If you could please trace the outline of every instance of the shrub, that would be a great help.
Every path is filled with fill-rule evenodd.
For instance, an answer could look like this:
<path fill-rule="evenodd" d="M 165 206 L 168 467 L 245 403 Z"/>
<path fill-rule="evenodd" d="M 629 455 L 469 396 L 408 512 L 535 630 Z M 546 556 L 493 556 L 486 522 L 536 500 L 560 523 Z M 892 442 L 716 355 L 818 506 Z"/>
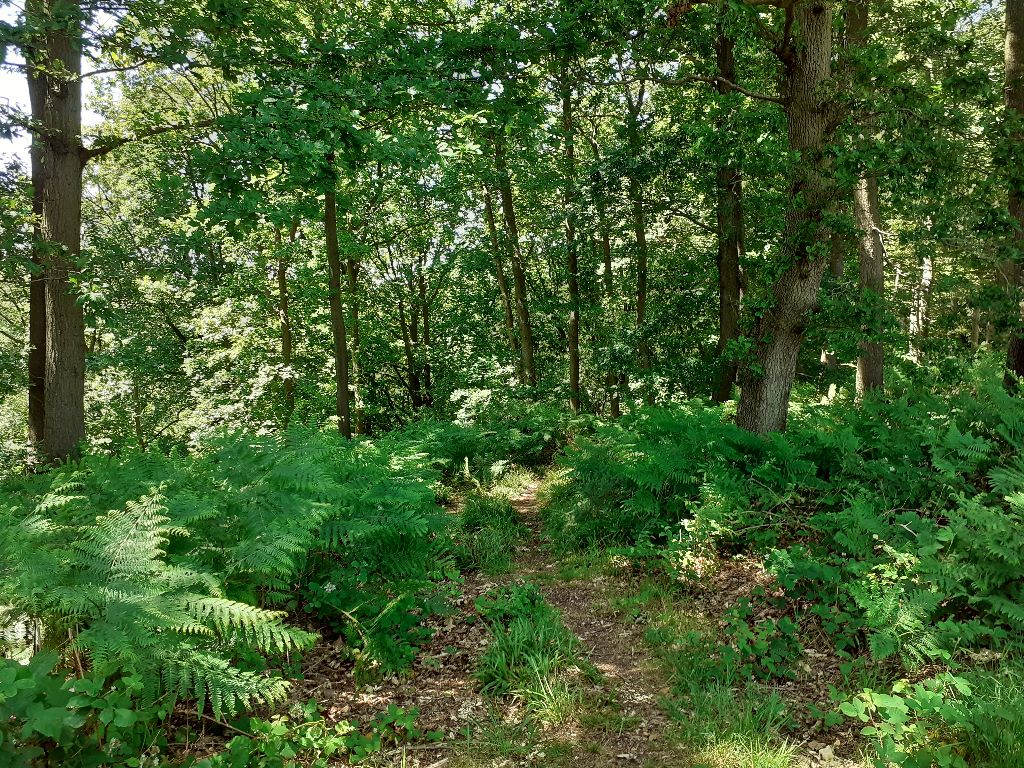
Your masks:
<path fill-rule="evenodd" d="M 408 662 L 433 585 L 450 573 L 442 551 L 443 517 L 435 505 L 432 484 L 437 475 L 370 442 L 348 442 L 335 435 L 296 430 L 278 438 L 228 435 L 191 456 L 137 452 L 115 458 L 88 456 L 79 463 L 6 485 L 0 511 L 0 590 L 4 595 L 3 622 L 39 626 L 54 665 L 54 681 L 72 680 L 76 689 L 111 690 L 130 679 L 136 711 L 148 711 L 158 703 L 193 698 L 201 712 L 208 705 L 216 717 L 283 700 L 288 684 L 272 671 L 290 652 L 308 647 L 316 635 L 287 625 L 285 609 L 299 606 L 292 591 L 297 583 L 307 597 L 331 578 L 333 599 L 314 606 L 319 617 L 332 626 L 357 627 L 348 638 L 376 663 L 396 667 Z M 61 743 L 102 739 L 107 723 L 79 713 L 75 704 L 63 725 L 78 734 L 33 731 L 36 715 L 27 709 L 0 721 L 0 740 L 14 749 L 30 750 L 41 736 Z"/>
<path fill-rule="evenodd" d="M 646 410 L 599 429 L 567 450 L 562 479 L 544 515 L 549 534 L 560 548 L 582 549 L 594 544 L 631 544 L 639 556 L 659 558 L 668 572 L 684 576 L 688 563 L 707 554 L 709 545 L 725 556 L 746 551 L 764 556 L 782 592 L 789 625 L 734 627 L 736 638 L 753 651 L 789 642 L 790 628 L 810 619 L 821 623 L 844 653 L 866 646 L 877 659 L 897 658 L 909 669 L 974 648 L 1012 644 L 1024 631 L 1024 569 L 1021 514 L 1024 467 L 1015 457 L 1024 445 L 1024 404 L 988 378 L 941 399 L 916 391 L 887 402 L 869 399 L 858 409 L 806 408 L 795 416 L 789 432 L 762 438 L 743 433 L 728 422 L 724 409 L 696 404 Z M 792 652 L 781 652 L 770 674 L 781 674 L 800 646 L 796 641 Z"/>

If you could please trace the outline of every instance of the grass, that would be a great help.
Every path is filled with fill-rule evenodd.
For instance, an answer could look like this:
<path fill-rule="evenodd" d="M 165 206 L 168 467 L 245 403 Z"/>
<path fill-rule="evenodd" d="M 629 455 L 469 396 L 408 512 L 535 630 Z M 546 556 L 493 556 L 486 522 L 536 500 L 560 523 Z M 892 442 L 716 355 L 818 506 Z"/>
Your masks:
<path fill-rule="evenodd" d="M 731 735 L 724 738 L 716 737 L 706 746 L 692 753 L 689 757 L 689 768 L 792 768 L 795 752 L 793 748 L 778 744 L 775 739 L 763 737 L 747 737 Z"/>
<path fill-rule="evenodd" d="M 509 465 L 499 467 L 492 467 L 490 473 L 493 479 L 490 489 L 491 494 L 511 500 L 522 495 L 529 486 L 537 480 L 536 474 L 527 469 Z"/>
<path fill-rule="evenodd" d="M 457 559 L 461 567 L 479 570 L 491 576 L 509 571 L 513 565 L 517 546 L 527 532 L 510 500 L 505 496 L 475 491 L 466 496 L 456 526 L 455 534 Z"/>
<path fill-rule="evenodd" d="M 532 584 L 519 584 L 493 590 L 477 600 L 477 608 L 491 632 L 491 641 L 477 663 L 475 674 L 483 691 L 496 701 L 486 717 L 468 730 L 466 742 L 454 759 L 455 768 L 528 760 L 543 765 L 572 765 L 573 745 L 553 738 L 554 729 L 578 720 L 584 707 L 583 680 L 589 669 L 580 652 L 579 641 L 564 625 L 558 612 L 547 603 L 538 588 Z"/>
<path fill-rule="evenodd" d="M 580 654 L 579 641 L 564 625 L 558 612 L 546 603 L 540 590 L 534 584 L 521 584 L 494 590 L 476 601 L 478 609 L 491 630 L 492 640 L 478 662 L 476 675 L 485 693 L 500 695 L 528 689 L 540 691 L 540 683 L 554 680 L 575 670 L 582 670 L 585 664 Z"/>
<path fill-rule="evenodd" d="M 486 718 L 467 729 L 465 742 L 455 759 L 455 766 L 468 766 L 526 757 L 537 751 L 540 741 L 537 725 L 530 720 L 510 721 L 503 717 L 498 708 L 492 706 L 488 711 Z"/>
<path fill-rule="evenodd" d="M 669 737 L 687 757 L 689 768 L 791 768 L 797 752 L 782 733 L 789 719 L 785 704 L 776 693 L 755 684 L 732 678 L 726 670 L 724 675 L 716 653 L 718 642 L 716 626 L 706 618 L 695 614 L 668 584 L 652 579 L 640 584 L 635 591 L 613 601 L 612 606 L 624 622 L 645 624 L 645 640 L 653 649 L 672 688 L 663 704 L 675 723 Z"/>
<path fill-rule="evenodd" d="M 1002 664 L 996 673 L 981 669 L 965 676 L 972 688 L 972 695 L 965 703 L 964 718 L 966 725 L 958 735 L 961 740 L 961 752 L 974 758 L 971 764 L 984 768 L 1018 768 L 1024 764 L 1024 661 L 1017 659 Z"/>

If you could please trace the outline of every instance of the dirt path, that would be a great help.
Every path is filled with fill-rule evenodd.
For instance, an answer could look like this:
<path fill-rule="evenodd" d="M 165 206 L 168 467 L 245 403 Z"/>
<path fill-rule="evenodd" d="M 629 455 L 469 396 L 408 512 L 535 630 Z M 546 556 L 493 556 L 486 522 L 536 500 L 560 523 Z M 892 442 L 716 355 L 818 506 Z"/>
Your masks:
<path fill-rule="evenodd" d="M 536 495 L 539 484 L 534 483 L 512 502 L 530 532 L 516 577 L 538 583 L 548 603 L 559 610 L 566 625 L 580 640 L 589 660 L 601 674 L 601 681 L 588 691 L 602 716 L 586 718 L 573 735 L 581 748 L 581 754 L 574 755 L 573 765 L 591 766 L 640 764 L 652 768 L 679 764 L 679 753 L 662 740 L 670 722 L 659 704 L 659 698 L 668 691 L 638 627 L 624 623 L 609 607 L 616 593 L 614 579 L 601 575 L 569 580 L 557 578 L 558 560 L 542 547 L 539 505 Z"/>
<path fill-rule="evenodd" d="M 518 548 L 514 569 L 495 578 L 471 573 L 450 602 L 452 612 L 426 621 L 435 634 L 419 652 L 409 673 L 365 684 L 357 680 L 353 661 L 340 655 L 335 647 L 326 644 L 305 659 L 305 677 L 299 695 L 304 699 L 317 698 L 328 721 L 356 720 L 365 725 L 391 705 L 418 712 L 416 726 L 424 734 L 435 730 L 444 736 L 438 745 L 415 739 L 410 746 L 384 752 L 368 765 L 428 768 L 494 766 L 617 766 L 642 765 L 654 768 L 679 765 L 678 755 L 661 739 L 669 723 L 657 701 L 665 689 L 638 628 L 624 625 L 608 608 L 615 584 L 605 576 L 565 581 L 558 577 L 559 561 L 542 546 L 537 492 L 540 482 L 532 482 L 512 503 L 531 533 Z M 494 587 L 515 582 L 537 583 L 549 603 L 560 611 L 565 624 L 580 640 L 586 656 L 600 673 L 599 682 L 584 682 L 584 713 L 572 723 L 527 734 L 533 745 L 520 753 L 494 758 L 477 751 L 465 737 L 488 725 L 507 729 L 510 739 L 516 738 L 518 713 L 514 701 L 488 700 L 480 694 L 473 673 L 477 659 L 488 642 L 488 631 L 474 609 L 476 599 Z"/>

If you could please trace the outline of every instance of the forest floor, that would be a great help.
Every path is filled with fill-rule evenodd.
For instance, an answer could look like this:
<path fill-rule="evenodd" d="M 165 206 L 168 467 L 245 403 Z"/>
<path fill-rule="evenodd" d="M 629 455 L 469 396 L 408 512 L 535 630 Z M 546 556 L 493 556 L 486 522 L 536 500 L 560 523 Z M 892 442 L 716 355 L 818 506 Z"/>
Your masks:
<path fill-rule="evenodd" d="M 427 620 L 433 635 L 417 656 L 411 672 L 368 684 L 357 682 L 353 665 L 328 644 L 306 658 L 299 698 L 318 700 L 328 721 L 356 720 L 365 724 L 392 705 L 417 712 L 416 727 L 421 734 L 435 733 L 435 741 L 417 739 L 378 754 L 364 765 L 427 768 L 463 768 L 539 766 L 596 768 L 633 765 L 654 768 L 858 768 L 865 762 L 835 756 L 851 751 L 842 744 L 848 734 L 820 734 L 793 745 L 745 731 L 699 739 L 704 745 L 696 749 L 689 738 L 706 726 L 714 731 L 719 724 L 701 722 L 709 713 L 668 712 L 666 704 L 673 672 L 645 635 L 650 625 L 670 623 L 683 632 L 693 622 L 713 621 L 714 606 L 694 604 L 683 611 L 665 604 L 662 594 L 645 594 L 642 578 L 625 566 L 619 569 L 580 558 L 559 559 L 542 544 L 537 482 L 533 481 L 511 501 L 529 532 L 518 548 L 510 571 L 491 577 L 476 572 L 467 575 L 459 593 L 451 598 L 451 610 Z M 478 659 L 490 641 L 489 630 L 477 611 L 476 600 L 496 587 L 512 584 L 535 584 L 577 639 L 591 673 L 578 675 L 568 707 L 555 705 L 553 718 L 532 718 L 523 701 L 513 696 L 492 699 L 482 694 L 474 673 Z M 730 574 L 717 574 L 714 592 L 723 604 L 735 599 L 737 590 L 748 591 L 764 575 L 755 565 L 740 562 Z M 758 702 L 741 705 L 753 708 L 752 721 L 758 722 Z M 824 689 L 821 671 L 810 676 Z M 820 698 L 821 689 L 802 698 Z M 689 729 L 679 725 L 692 715 Z"/>

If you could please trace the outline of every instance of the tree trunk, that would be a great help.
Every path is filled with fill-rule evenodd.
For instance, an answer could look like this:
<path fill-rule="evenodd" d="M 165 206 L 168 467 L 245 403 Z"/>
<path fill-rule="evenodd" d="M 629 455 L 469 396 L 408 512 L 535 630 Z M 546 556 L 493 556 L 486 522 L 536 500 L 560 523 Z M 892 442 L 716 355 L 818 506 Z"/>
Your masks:
<path fill-rule="evenodd" d="M 84 394 L 85 384 L 85 342 L 83 310 L 73 287 L 81 241 L 82 174 L 84 157 L 81 144 L 81 57 L 84 15 L 78 3 L 49 0 L 30 0 L 25 8 L 29 26 L 45 30 L 39 42 L 26 45 L 29 87 L 35 132 L 33 160 L 39 159 L 39 169 L 32 168 L 33 183 L 38 183 L 40 214 L 39 233 L 44 244 L 45 286 L 45 372 L 43 382 L 43 455 L 53 462 L 77 457 L 85 432 Z M 42 332 L 37 321 L 35 332 Z"/>
<path fill-rule="evenodd" d="M 513 274 L 514 299 L 519 331 L 522 367 L 526 382 L 530 386 L 537 386 L 537 376 L 534 359 L 534 346 L 528 306 L 525 263 L 521 249 L 517 219 L 515 211 L 511 179 L 507 166 L 504 137 L 500 128 L 495 135 L 494 145 L 495 163 L 506 233 L 509 241 L 509 252 Z"/>
<path fill-rule="evenodd" d="M 568 369 L 570 407 L 573 413 L 580 413 L 580 361 L 579 338 L 580 313 L 579 278 L 579 258 L 576 234 L 575 208 L 576 186 L 575 180 L 576 168 L 574 142 L 574 126 L 572 110 L 572 92 L 567 70 L 562 73 L 561 95 L 562 105 L 562 122 L 565 159 L 565 178 L 564 197 L 568 279 L 569 318 L 568 325 Z"/>
<path fill-rule="evenodd" d="M 604 272 L 604 287 L 608 302 L 609 312 L 613 306 L 615 299 L 610 233 L 606 221 L 603 201 L 599 208 L 601 219 L 601 243 Z M 609 392 L 610 401 L 609 406 L 610 417 L 615 420 L 621 417 L 621 411 L 619 381 L 620 377 L 613 365 L 606 375 L 606 386 Z"/>
<path fill-rule="evenodd" d="M 520 382 L 526 384 L 525 374 L 522 368 L 521 353 L 516 327 L 516 321 L 513 308 L 513 304 L 503 262 L 502 252 L 496 226 L 493 206 L 489 186 L 483 186 L 485 217 L 494 255 L 495 268 L 498 285 L 504 311 L 506 332 L 511 350 L 517 358 L 516 366 Z"/>
<path fill-rule="evenodd" d="M 45 420 L 46 329 L 46 284 L 45 257 L 42 246 L 43 237 L 41 224 L 43 209 L 42 153 L 39 139 L 33 137 L 30 154 L 33 195 L 33 241 L 32 252 L 33 272 L 30 278 L 29 305 L 28 401 L 28 441 L 35 460 L 44 440 Z M 41 101 L 42 95 L 33 92 L 32 101 L 34 114 L 37 98 Z M 33 89 L 38 89 L 38 79 L 34 79 Z"/>
<path fill-rule="evenodd" d="M 880 223 L 880 211 L 877 179 L 871 175 L 859 179 L 854 195 L 855 211 L 859 231 L 859 282 L 861 307 L 867 309 L 869 321 L 861 330 L 866 337 L 859 342 L 856 376 L 856 391 L 859 397 L 871 391 L 884 389 L 884 348 L 879 338 L 883 330 L 884 262 L 885 254 Z"/>
<path fill-rule="evenodd" d="M 293 348 L 292 333 L 289 310 L 289 299 L 287 275 L 287 260 L 284 255 L 280 227 L 275 229 L 275 243 L 277 247 L 277 267 L 276 272 L 278 295 L 278 311 L 281 337 L 280 350 L 283 370 L 282 375 L 282 384 L 286 409 L 284 423 L 286 427 L 294 410 L 294 376 L 292 370 L 292 354 Z M 289 237 L 289 242 L 294 243 L 298 226 L 293 225 Z"/>
<path fill-rule="evenodd" d="M 1004 271 L 1007 276 L 1014 298 L 1006 367 L 1006 382 L 1009 387 L 1016 388 L 1020 379 L 1024 378 L 1024 327 L 1019 300 L 1022 273 L 1021 254 L 1024 250 L 1024 161 L 1024 129 L 1020 126 L 1024 118 L 1024 0 L 1006 0 L 1005 79 L 1005 105 L 1008 115 L 1014 126 L 1010 136 L 1011 146 L 1010 179 L 1008 199 L 1009 212 L 1015 223 L 1012 239 L 1014 254 Z"/>
<path fill-rule="evenodd" d="M 845 256 L 847 244 L 845 235 L 834 230 L 829 233 L 829 263 L 828 272 L 832 280 L 839 281 L 843 278 L 845 266 Z M 823 346 L 819 360 L 820 364 L 826 368 L 833 369 L 839 367 L 839 360 L 828 344 L 826 339 L 826 344 Z"/>
<path fill-rule="evenodd" d="M 719 335 L 718 346 L 719 366 L 713 387 L 712 400 L 720 403 L 731 399 L 738 370 L 738 362 L 728 357 L 728 345 L 740 337 L 740 312 L 742 296 L 740 264 L 744 251 L 744 216 L 742 200 L 742 172 L 734 161 L 726 159 L 717 170 L 716 179 L 717 205 L 717 235 L 718 239 L 717 262 L 719 286 Z M 720 24 L 716 48 L 719 74 L 726 82 L 718 82 L 718 90 L 721 96 L 729 95 L 731 88 L 728 84 L 737 80 L 734 51 L 735 41 L 725 34 Z M 725 130 L 724 119 L 718 128 Z"/>
<path fill-rule="evenodd" d="M 423 401 L 425 406 L 433 405 L 432 392 L 432 370 L 430 361 L 431 349 L 431 330 L 430 303 L 425 274 L 424 275 L 425 265 L 421 260 L 418 278 L 418 289 L 423 321 L 422 343 Z"/>
<path fill-rule="evenodd" d="M 908 323 L 909 343 L 909 358 L 916 363 L 920 363 L 923 357 L 922 344 L 928 334 L 929 316 L 929 307 L 934 276 L 933 258 L 930 252 L 924 251 L 921 257 L 918 283 L 914 288 L 912 306 Z"/>
<path fill-rule="evenodd" d="M 648 261 L 649 255 L 646 226 L 646 215 L 643 188 L 635 173 L 631 173 L 627 187 L 631 208 L 631 216 L 636 248 L 636 273 L 637 277 L 635 319 L 637 332 L 637 352 L 640 369 L 648 376 L 652 366 L 651 351 L 647 337 L 646 314 L 648 295 Z M 639 99 L 634 107 L 631 107 L 627 121 L 628 137 L 631 152 L 636 158 L 641 150 L 638 120 L 640 106 Z M 648 379 L 645 383 L 645 402 L 651 406 L 654 401 L 652 383 Z"/>
<path fill-rule="evenodd" d="M 324 219 L 328 265 L 330 313 L 334 350 L 336 393 L 336 414 L 338 418 L 338 429 L 347 438 L 351 439 L 352 435 L 349 395 L 348 353 L 344 310 L 341 299 L 342 271 L 337 231 L 336 193 L 333 186 L 325 192 L 325 212 Z M 328 163 L 333 165 L 333 156 L 328 156 Z"/>
<path fill-rule="evenodd" d="M 858 243 L 859 286 L 861 307 L 867 314 L 867 321 L 861 328 L 863 338 L 859 341 L 856 374 L 856 391 L 859 398 L 870 391 L 884 389 L 884 350 L 880 337 L 883 331 L 884 266 L 885 254 L 882 235 L 878 185 L 876 176 L 865 174 L 858 181 L 853 193 L 854 211 L 859 232 Z M 867 42 L 871 0 L 854 0 L 848 4 L 846 24 L 846 48 L 855 52 L 863 49 Z M 862 123 L 866 133 L 873 133 L 870 120 Z M 851 72 L 855 76 L 861 73 Z"/>
<path fill-rule="evenodd" d="M 423 405 L 421 382 L 416 362 L 414 346 L 416 339 L 416 316 L 414 310 L 411 314 L 411 322 L 406 320 L 404 300 L 399 299 L 398 305 L 400 326 L 402 333 L 404 353 L 406 358 L 408 389 L 413 411 L 419 410 Z"/>
<path fill-rule="evenodd" d="M 614 339 L 614 316 L 613 307 L 617 299 L 615 295 L 610 226 L 608 222 L 605 192 L 600 172 L 596 172 L 594 196 L 598 214 L 598 223 L 600 231 L 600 244 L 603 268 L 603 285 L 607 303 L 605 315 L 609 329 L 608 342 Z M 619 376 L 613 363 L 605 376 L 606 389 L 609 396 L 609 414 L 612 419 L 618 419 L 621 415 Z M 595 136 L 587 136 L 596 163 L 600 164 L 601 160 L 600 146 Z"/>
<path fill-rule="evenodd" d="M 362 393 L 361 348 L 361 328 L 358 283 L 360 265 L 359 260 L 350 256 L 346 260 L 346 275 L 349 304 L 351 316 L 351 341 L 349 353 L 351 369 L 350 381 L 352 390 L 352 396 L 355 406 L 354 433 L 360 435 L 367 434 L 367 426 Z"/>
<path fill-rule="evenodd" d="M 748 431 L 764 433 L 786 429 L 789 401 L 799 353 L 805 335 L 807 316 L 817 303 L 821 281 L 829 260 L 822 243 L 826 233 L 821 219 L 830 201 L 829 163 L 826 148 L 830 118 L 828 104 L 822 103 L 831 74 L 833 4 L 827 0 L 811 0 L 792 5 L 794 39 L 779 52 L 786 70 L 787 124 L 789 149 L 800 156 L 793 169 L 781 256 L 789 266 L 773 286 L 773 305 L 757 320 L 754 336 L 756 345 L 753 360 L 744 366 L 737 424 Z"/>

